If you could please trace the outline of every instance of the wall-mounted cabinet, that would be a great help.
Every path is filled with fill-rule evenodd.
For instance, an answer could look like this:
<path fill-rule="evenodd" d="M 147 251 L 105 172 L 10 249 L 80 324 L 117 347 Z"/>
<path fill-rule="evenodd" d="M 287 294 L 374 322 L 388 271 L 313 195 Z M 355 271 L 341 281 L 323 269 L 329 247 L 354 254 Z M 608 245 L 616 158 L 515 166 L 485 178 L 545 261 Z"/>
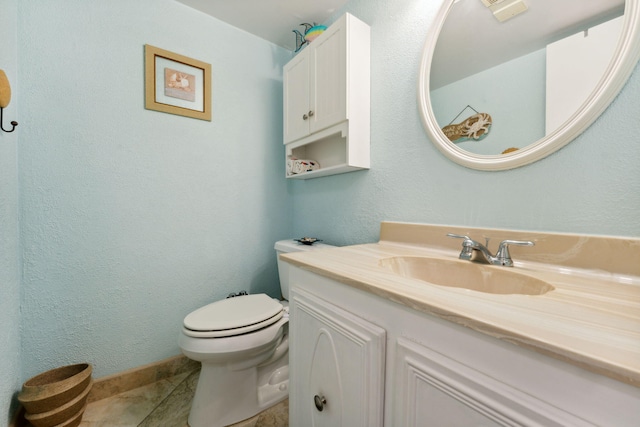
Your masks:
<path fill-rule="evenodd" d="M 370 27 L 350 14 L 345 14 L 287 64 L 283 71 L 283 97 L 284 103 L 283 124 L 284 142 L 286 146 L 286 160 L 312 160 L 321 166 L 316 170 L 295 174 L 288 170 L 287 177 L 304 179 L 369 168 L 370 112 Z"/>

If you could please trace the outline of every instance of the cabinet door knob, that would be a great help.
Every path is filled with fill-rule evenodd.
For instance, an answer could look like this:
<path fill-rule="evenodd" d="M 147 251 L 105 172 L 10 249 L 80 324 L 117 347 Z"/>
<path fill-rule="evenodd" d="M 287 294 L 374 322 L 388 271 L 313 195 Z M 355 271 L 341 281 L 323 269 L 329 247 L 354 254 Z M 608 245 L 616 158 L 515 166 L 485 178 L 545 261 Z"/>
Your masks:
<path fill-rule="evenodd" d="M 310 117 L 314 116 L 314 113 L 311 109 L 308 113 L 309 118 Z"/>
<path fill-rule="evenodd" d="M 315 395 L 314 398 L 314 403 L 317 410 L 321 412 L 324 408 L 327 402 L 325 397 L 323 396 Z"/>
<path fill-rule="evenodd" d="M 303 114 L 302 118 L 304 119 L 302 120 L 307 120 L 308 119 L 308 115 L 307 114 Z"/>

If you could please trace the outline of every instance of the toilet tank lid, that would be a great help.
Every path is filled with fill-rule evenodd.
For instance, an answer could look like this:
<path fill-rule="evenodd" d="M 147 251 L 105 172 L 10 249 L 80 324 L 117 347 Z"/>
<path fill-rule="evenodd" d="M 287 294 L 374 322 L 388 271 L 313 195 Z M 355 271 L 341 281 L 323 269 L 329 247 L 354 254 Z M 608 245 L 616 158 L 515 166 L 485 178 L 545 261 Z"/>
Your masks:
<path fill-rule="evenodd" d="M 312 245 L 306 245 L 298 242 L 293 239 L 289 239 L 287 240 L 281 240 L 276 242 L 274 247 L 276 251 L 284 252 L 285 253 L 303 251 L 309 251 L 327 248 L 331 248 L 336 246 L 329 245 L 319 242 L 317 242 Z"/>
<path fill-rule="evenodd" d="M 283 311 L 283 306 L 277 301 L 265 294 L 253 294 L 220 300 L 200 308 L 187 315 L 184 320 L 184 326 L 188 329 L 195 331 L 218 331 L 239 328 L 265 321 Z"/>

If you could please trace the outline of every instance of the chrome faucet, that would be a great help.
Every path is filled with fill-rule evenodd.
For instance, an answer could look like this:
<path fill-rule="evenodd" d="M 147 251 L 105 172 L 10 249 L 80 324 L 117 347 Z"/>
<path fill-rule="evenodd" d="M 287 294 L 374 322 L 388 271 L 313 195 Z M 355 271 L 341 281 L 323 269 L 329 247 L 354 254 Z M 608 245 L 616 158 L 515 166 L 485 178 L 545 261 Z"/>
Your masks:
<path fill-rule="evenodd" d="M 497 253 L 494 257 L 486 246 L 476 241 L 465 235 L 459 235 L 448 232 L 447 237 L 463 239 L 461 252 L 458 258 L 481 263 L 506 266 L 510 267 L 514 264 L 509 252 L 509 245 L 528 246 L 534 246 L 533 241 L 503 240 L 499 245 Z"/>

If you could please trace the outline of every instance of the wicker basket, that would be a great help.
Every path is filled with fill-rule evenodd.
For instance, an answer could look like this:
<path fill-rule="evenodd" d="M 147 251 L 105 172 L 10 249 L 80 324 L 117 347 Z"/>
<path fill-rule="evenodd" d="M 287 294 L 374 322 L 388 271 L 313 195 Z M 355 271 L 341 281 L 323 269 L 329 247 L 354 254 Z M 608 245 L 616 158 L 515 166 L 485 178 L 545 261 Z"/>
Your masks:
<path fill-rule="evenodd" d="M 62 424 L 79 413 L 81 417 L 92 383 L 92 368 L 90 364 L 84 363 L 57 368 L 38 375 L 25 382 L 19 395 L 18 399 L 25 408 L 26 412 L 25 418 L 37 427 L 44 427 Z"/>
<path fill-rule="evenodd" d="M 79 426 L 82 420 L 82 417 L 86 408 L 87 404 L 85 402 L 85 404 L 78 413 L 75 414 L 65 422 L 60 424 L 54 427 L 75 427 Z"/>

